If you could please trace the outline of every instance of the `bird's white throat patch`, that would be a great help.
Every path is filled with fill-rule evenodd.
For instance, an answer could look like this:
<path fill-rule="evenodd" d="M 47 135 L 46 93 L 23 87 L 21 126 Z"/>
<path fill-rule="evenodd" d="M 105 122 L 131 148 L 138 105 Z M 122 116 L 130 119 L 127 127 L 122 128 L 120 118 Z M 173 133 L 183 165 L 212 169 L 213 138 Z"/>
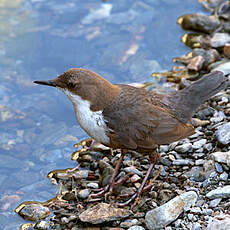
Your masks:
<path fill-rule="evenodd" d="M 98 111 L 94 112 L 90 110 L 90 102 L 86 100 L 84 100 L 79 96 L 71 93 L 70 91 L 66 90 L 60 88 L 68 97 L 71 101 L 73 104 L 76 116 L 78 121 L 80 125 L 87 133 L 90 136 L 96 140 L 101 143 L 108 144 L 109 144 L 109 137 L 105 134 L 108 130 L 107 126 L 106 126 L 102 111 Z"/>

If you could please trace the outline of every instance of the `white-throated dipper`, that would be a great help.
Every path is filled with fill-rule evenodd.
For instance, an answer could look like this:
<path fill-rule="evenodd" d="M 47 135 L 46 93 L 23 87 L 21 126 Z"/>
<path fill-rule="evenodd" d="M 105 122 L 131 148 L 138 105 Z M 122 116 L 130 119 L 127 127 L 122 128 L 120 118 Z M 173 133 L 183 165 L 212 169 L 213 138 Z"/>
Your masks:
<path fill-rule="evenodd" d="M 101 143 L 114 149 L 121 149 L 121 156 L 117 164 L 110 182 L 100 194 L 105 193 L 110 194 L 113 190 L 116 177 L 125 154 L 129 150 L 134 150 L 138 152 L 149 152 L 150 166 L 142 183 L 137 193 L 132 196 L 125 204 L 129 203 L 140 196 L 145 186 L 145 184 L 159 156 L 157 152 L 157 145 L 166 144 L 188 137 L 194 133 L 194 128 L 191 123 L 192 116 L 196 109 L 205 101 L 223 89 L 227 86 L 227 80 L 221 71 L 215 71 L 204 76 L 199 80 L 182 90 L 168 94 L 158 94 L 144 89 L 122 84 L 112 84 L 97 74 L 87 69 L 76 68 L 72 68 L 62 74 L 53 80 L 43 81 L 34 81 L 34 83 L 56 87 L 66 94 L 73 104 L 77 120 L 82 128 L 86 131 L 89 136 Z"/>

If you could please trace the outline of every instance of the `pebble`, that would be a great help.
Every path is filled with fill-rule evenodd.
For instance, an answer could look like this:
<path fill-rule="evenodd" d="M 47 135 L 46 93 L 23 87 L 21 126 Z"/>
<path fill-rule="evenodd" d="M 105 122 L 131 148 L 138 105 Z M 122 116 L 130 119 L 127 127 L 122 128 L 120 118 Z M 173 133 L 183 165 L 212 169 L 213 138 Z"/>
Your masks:
<path fill-rule="evenodd" d="M 89 188 L 98 189 L 99 187 L 98 183 L 92 182 L 91 182 L 87 184 L 88 189 Z"/>
<path fill-rule="evenodd" d="M 209 204 L 209 206 L 213 208 L 213 207 L 217 207 L 222 199 L 220 198 L 216 198 L 218 199 L 211 200 Z"/>
<path fill-rule="evenodd" d="M 211 39 L 211 43 L 212 47 L 216 47 L 214 48 L 220 47 L 224 47 L 225 44 L 229 42 L 230 42 L 230 35 L 226 33 L 215 33 L 213 37 Z"/>
<path fill-rule="evenodd" d="M 213 143 L 208 143 L 204 145 L 204 147 L 207 151 L 211 151 L 213 147 L 212 144 Z"/>
<path fill-rule="evenodd" d="M 123 228 L 127 228 L 125 229 L 132 227 L 134 225 L 138 224 L 138 220 L 136 219 L 130 219 L 128 220 L 127 220 L 123 222 L 121 222 L 120 227 Z"/>
<path fill-rule="evenodd" d="M 198 223 L 194 223 L 191 230 L 202 230 L 201 225 Z"/>
<path fill-rule="evenodd" d="M 223 169 L 221 165 L 222 164 L 220 164 L 216 162 L 215 165 L 216 171 L 219 173 L 223 173 Z"/>
<path fill-rule="evenodd" d="M 159 152 L 168 152 L 169 150 L 169 146 L 167 145 L 160 145 Z"/>
<path fill-rule="evenodd" d="M 229 133 L 230 127 L 230 122 L 229 122 L 227 123 L 226 123 L 220 126 L 216 132 L 215 133 L 215 134 L 217 138 L 218 142 L 224 145 L 226 145 L 230 143 L 230 131 Z"/>
<path fill-rule="evenodd" d="M 227 181 L 228 177 L 228 173 L 224 172 L 222 174 L 221 173 L 219 177 L 221 181 Z"/>
<path fill-rule="evenodd" d="M 188 151 L 192 150 L 192 146 L 194 146 L 190 143 L 186 143 L 186 144 L 176 146 L 175 149 L 177 152 L 181 153 L 190 152 Z"/>
<path fill-rule="evenodd" d="M 47 222 L 42 220 L 42 221 L 37 222 L 34 227 L 34 229 L 44 230 L 48 230 L 49 228 L 49 224 Z"/>
<path fill-rule="evenodd" d="M 230 151 L 226 152 L 215 152 L 211 154 L 211 157 L 216 161 L 220 163 L 224 163 L 228 165 L 229 167 L 230 165 Z"/>
<path fill-rule="evenodd" d="M 200 159 L 199 159 L 195 161 L 195 165 L 199 166 L 197 165 L 203 165 L 205 161 L 206 160 Z"/>
<path fill-rule="evenodd" d="M 189 159 L 177 159 L 173 161 L 173 165 L 179 165 L 177 166 L 186 165 L 193 165 L 193 162 Z"/>
<path fill-rule="evenodd" d="M 88 198 L 89 194 L 90 194 L 90 190 L 88 189 L 84 189 L 82 191 L 81 189 L 78 193 L 78 197 L 81 199 L 85 199 Z"/>
<path fill-rule="evenodd" d="M 192 207 L 191 209 L 190 207 L 190 212 L 194 214 L 202 214 L 202 211 L 200 207 Z"/>
<path fill-rule="evenodd" d="M 212 218 L 209 222 L 206 230 L 229 230 L 230 228 L 230 215 L 218 215 L 220 216 L 215 216 L 215 218 Z"/>
<path fill-rule="evenodd" d="M 194 150 L 195 149 L 198 149 L 202 147 L 206 144 L 207 140 L 205 139 L 201 139 L 201 140 L 194 142 L 192 146 Z"/>
<path fill-rule="evenodd" d="M 183 211 L 187 211 L 192 205 L 194 205 L 197 199 L 197 193 L 193 191 L 189 191 L 182 194 L 174 198 L 168 202 L 164 204 L 159 207 L 147 212 L 145 219 L 147 228 L 152 230 L 153 229 L 158 229 L 163 228 L 178 218 L 178 217 Z"/>
<path fill-rule="evenodd" d="M 136 174 L 141 177 L 143 177 L 143 173 L 139 170 L 133 166 L 128 167 L 124 168 L 124 171 L 127 173 L 131 173 Z"/>
<path fill-rule="evenodd" d="M 220 187 L 211 191 L 206 194 L 206 197 L 210 199 L 223 198 L 229 198 L 230 196 L 230 185 L 227 185 L 223 187 Z"/>
<path fill-rule="evenodd" d="M 127 229 L 130 230 L 146 230 L 141 226 L 135 225 L 129 228 Z"/>

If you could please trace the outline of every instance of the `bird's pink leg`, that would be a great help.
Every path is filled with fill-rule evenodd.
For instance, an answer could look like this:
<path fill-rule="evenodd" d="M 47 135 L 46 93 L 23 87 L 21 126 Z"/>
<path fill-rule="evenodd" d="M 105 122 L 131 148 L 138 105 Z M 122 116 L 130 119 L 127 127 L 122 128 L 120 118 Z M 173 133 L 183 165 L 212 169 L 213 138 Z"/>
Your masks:
<path fill-rule="evenodd" d="M 159 154 L 155 151 L 150 154 L 150 162 L 151 162 L 150 166 L 140 187 L 137 192 L 132 195 L 130 199 L 123 203 L 116 203 L 115 206 L 119 207 L 123 207 L 128 205 L 133 201 L 135 200 L 135 203 L 131 206 L 133 207 L 135 206 L 139 199 L 143 191 L 146 191 L 147 189 L 146 187 L 150 187 L 148 189 L 150 189 L 153 185 L 151 187 L 148 186 L 144 187 L 149 176 L 151 172 L 159 158 Z M 153 177 L 155 178 L 150 182 L 152 182 L 158 177 L 161 170 L 161 167 L 159 172 L 158 170 L 157 177 Z"/>
<path fill-rule="evenodd" d="M 110 181 L 108 185 L 103 188 L 103 190 L 95 194 L 90 195 L 91 198 L 95 198 L 103 195 L 104 193 L 105 195 L 105 199 L 107 199 L 109 195 L 114 191 L 112 190 L 120 184 L 123 183 L 124 183 L 124 179 L 123 181 L 122 179 L 120 183 L 118 181 L 116 184 L 115 180 L 120 168 L 125 155 L 127 151 L 128 150 L 122 149 L 121 150 L 121 156 L 118 161 L 115 168 L 112 176 Z M 128 179 L 127 177 L 126 179 Z"/>

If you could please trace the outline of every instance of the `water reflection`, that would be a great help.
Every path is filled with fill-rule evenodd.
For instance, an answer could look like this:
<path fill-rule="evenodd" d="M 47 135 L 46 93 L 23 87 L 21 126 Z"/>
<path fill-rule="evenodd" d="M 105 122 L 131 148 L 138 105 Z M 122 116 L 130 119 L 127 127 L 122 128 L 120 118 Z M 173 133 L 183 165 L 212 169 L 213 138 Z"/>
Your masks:
<path fill-rule="evenodd" d="M 42 0 L 16 0 L 12 1 L 0 0 L 0 67 L 1 71 L 0 80 L 0 185 L 0 222 L 4 229 L 16 229 L 24 221 L 14 214 L 13 209 L 21 202 L 27 200 L 43 201 L 52 197 L 56 192 L 56 187 L 51 185 L 46 176 L 49 171 L 60 168 L 74 167 L 75 163 L 70 160 L 71 153 L 74 151 L 73 144 L 87 136 L 75 121 L 72 106 L 61 92 L 33 85 L 32 81 L 36 79 L 49 79 L 63 72 L 71 67 L 82 67 L 91 69 L 105 77 L 112 82 L 140 82 L 151 81 L 151 72 L 170 69 L 172 57 L 178 56 L 185 52 L 186 48 L 180 42 L 181 29 L 176 24 L 176 18 L 182 14 L 201 11 L 201 7 L 195 1 L 163 0 L 146 1 L 132 0 L 123 1 L 119 0 L 103 1 L 81 0 L 48 1 Z"/>

